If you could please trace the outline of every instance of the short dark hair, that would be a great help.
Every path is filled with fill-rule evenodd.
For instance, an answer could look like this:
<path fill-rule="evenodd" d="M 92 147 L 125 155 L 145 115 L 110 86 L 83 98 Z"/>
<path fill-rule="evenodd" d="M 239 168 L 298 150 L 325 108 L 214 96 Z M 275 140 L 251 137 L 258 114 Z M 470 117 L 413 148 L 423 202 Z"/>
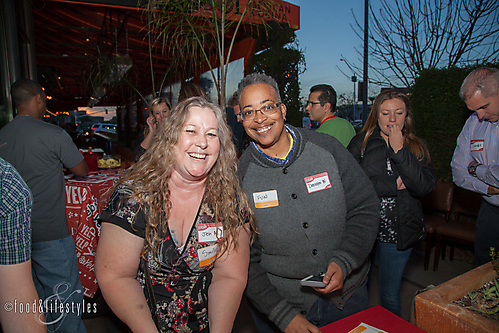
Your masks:
<path fill-rule="evenodd" d="M 198 97 L 203 97 L 207 99 L 207 96 L 205 91 L 202 86 L 196 83 L 192 82 L 186 82 L 182 87 L 179 93 L 178 103 L 179 101 L 179 103 L 191 97 L 200 96 Z"/>
<path fill-rule="evenodd" d="M 237 91 L 235 91 L 232 96 L 228 99 L 227 103 L 226 103 L 228 107 L 232 107 L 232 108 L 238 104 L 238 98 Z"/>
<path fill-rule="evenodd" d="M 331 112 L 336 112 L 337 96 L 336 92 L 334 89 L 331 85 L 325 84 L 318 84 L 310 88 L 310 93 L 312 93 L 318 91 L 320 92 L 318 99 L 320 103 L 321 106 L 323 106 L 327 103 L 330 103 L 331 107 Z"/>
<path fill-rule="evenodd" d="M 28 102 L 35 96 L 39 93 L 42 97 L 44 93 L 42 88 L 39 84 L 32 80 L 28 79 L 20 79 L 14 83 L 11 87 L 11 93 L 14 105 L 16 107 Z"/>
<path fill-rule="evenodd" d="M 266 84 L 273 88 L 277 94 L 278 100 L 275 102 L 281 102 L 281 99 L 278 85 L 276 81 L 271 77 L 265 74 L 261 73 L 251 73 L 243 78 L 238 85 L 238 89 L 236 92 L 239 104 L 242 91 L 247 87 L 254 84 Z"/>
<path fill-rule="evenodd" d="M 499 69 L 495 68 L 487 67 L 481 67 L 474 70 L 466 77 L 461 86 L 459 94 L 461 98 L 465 101 L 470 98 L 478 92 L 479 92 L 486 98 L 493 96 L 496 96 L 499 92 Z"/>

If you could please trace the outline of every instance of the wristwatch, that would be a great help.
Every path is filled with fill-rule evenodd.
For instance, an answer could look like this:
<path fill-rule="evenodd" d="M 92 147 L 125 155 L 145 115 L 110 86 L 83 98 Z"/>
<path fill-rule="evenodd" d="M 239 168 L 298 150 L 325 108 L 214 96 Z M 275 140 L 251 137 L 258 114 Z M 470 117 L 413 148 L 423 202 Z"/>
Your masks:
<path fill-rule="evenodd" d="M 469 174 L 475 177 L 476 177 L 476 170 L 478 166 L 483 165 L 481 164 L 476 164 L 468 166 L 468 170 Z"/>

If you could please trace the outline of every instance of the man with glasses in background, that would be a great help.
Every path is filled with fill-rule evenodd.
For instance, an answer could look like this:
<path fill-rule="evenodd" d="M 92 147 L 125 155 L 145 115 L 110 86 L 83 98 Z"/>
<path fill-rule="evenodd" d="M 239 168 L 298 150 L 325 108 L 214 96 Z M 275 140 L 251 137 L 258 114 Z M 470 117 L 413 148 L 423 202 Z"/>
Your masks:
<path fill-rule="evenodd" d="M 320 123 L 320 127 L 315 131 L 328 134 L 338 139 L 346 148 L 351 140 L 355 135 L 356 133 L 352 125 L 345 119 L 336 116 L 335 112 L 336 108 L 337 96 L 335 91 L 332 86 L 325 84 L 319 84 L 312 87 L 306 104 L 306 109 L 311 120 L 316 121 Z"/>
<path fill-rule="evenodd" d="M 242 121 L 246 132 L 253 140 L 240 158 L 240 177 L 256 216 L 258 233 L 252 246 L 247 289 L 246 293 L 252 305 L 252 313 L 259 332 L 318 332 L 320 327 L 367 308 L 368 298 L 366 283 L 370 264 L 368 257 L 375 240 L 379 223 L 379 203 L 372 184 L 358 164 L 340 142 L 328 135 L 295 127 L 285 124 L 286 105 L 281 102 L 278 86 L 274 79 L 264 74 L 253 73 L 247 76 L 239 83 L 238 92 Z M 323 276 L 324 287 L 301 287 L 301 280 L 310 275 Z"/>

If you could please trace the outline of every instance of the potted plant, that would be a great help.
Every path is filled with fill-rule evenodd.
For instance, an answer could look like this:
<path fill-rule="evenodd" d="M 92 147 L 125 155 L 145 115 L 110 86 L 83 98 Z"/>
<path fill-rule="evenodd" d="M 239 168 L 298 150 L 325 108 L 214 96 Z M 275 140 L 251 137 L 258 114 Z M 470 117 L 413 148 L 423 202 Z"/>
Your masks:
<path fill-rule="evenodd" d="M 483 289 L 484 285 L 489 284 L 498 278 L 499 259 L 494 250 L 493 255 L 493 261 L 476 268 L 455 278 L 429 290 L 417 296 L 415 300 L 416 306 L 416 318 L 418 327 L 430 333 L 435 332 L 442 333 L 449 332 L 499 332 L 499 322 L 495 320 L 482 316 L 479 311 L 472 311 L 460 305 L 456 301 L 466 297 L 486 299 L 482 296 L 477 296 L 477 289 Z M 498 287 L 494 281 L 488 291 L 489 295 L 497 292 Z M 496 301 L 492 300 L 491 304 L 487 305 L 487 309 L 491 305 Z M 482 307 L 482 312 L 489 311 Z"/>

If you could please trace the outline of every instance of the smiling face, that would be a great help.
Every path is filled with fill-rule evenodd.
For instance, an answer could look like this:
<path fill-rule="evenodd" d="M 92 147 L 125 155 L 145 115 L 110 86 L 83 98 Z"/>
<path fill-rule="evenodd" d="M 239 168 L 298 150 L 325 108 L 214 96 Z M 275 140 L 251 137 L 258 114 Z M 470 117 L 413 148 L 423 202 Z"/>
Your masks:
<path fill-rule="evenodd" d="M 265 115 L 258 111 L 253 119 L 248 119 L 243 121 L 243 125 L 247 134 L 253 139 L 260 149 L 265 152 L 269 149 L 274 150 L 278 149 L 280 153 L 281 148 L 285 146 L 288 139 L 284 125 L 284 120 L 286 113 L 286 106 L 283 104 L 279 104 L 277 112 L 270 115 Z M 276 91 L 269 85 L 262 83 L 254 84 L 247 87 L 241 92 L 240 99 L 241 112 L 252 110 L 257 110 L 267 105 L 274 105 L 280 101 Z M 287 153 L 289 146 L 285 149 Z"/>
<path fill-rule="evenodd" d="M 169 109 L 166 103 L 163 102 L 156 105 L 152 108 L 152 115 L 155 119 L 157 123 L 159 123 L 163 121 L 166 117 L 169 111 Z"/>
<path fill-rule="evenodd" d="M 491 122 L 497 122 L 499 119 L 499 93 L 494 96 L 489 97 L 485 98 L 481 92 L 477 92 L 472 96 L 465 101 L 468 108 L 472 111 L 476 111 L 478 115 L 479 119 L 484 120 Z"/>
<path fill-rule="evenodd" d="M 405 121 L 407 114 L 406 106 L 402 99 L 394 98 L 389 100 L 384 101 L 380 106 L 378 117 L 378 124 L 381 130 L 383 136 L 389 137 L 390 127 L 397 126 L 401 129 L 403 129 Z"/>
<path fill-rule="evenodd" d="M 186 181 L 194 181 L 205 180 L 216 161 L 218 157 L 220 146 L 220 142 L 218 136 L 218 124 L 217 119 L 213 111 L 209 108 L 203 108 L 195 106 L 189 109 L 189 115 L 180 133 L 178 141 L 175 147 L 175 157 L 174 172 Z"/>

